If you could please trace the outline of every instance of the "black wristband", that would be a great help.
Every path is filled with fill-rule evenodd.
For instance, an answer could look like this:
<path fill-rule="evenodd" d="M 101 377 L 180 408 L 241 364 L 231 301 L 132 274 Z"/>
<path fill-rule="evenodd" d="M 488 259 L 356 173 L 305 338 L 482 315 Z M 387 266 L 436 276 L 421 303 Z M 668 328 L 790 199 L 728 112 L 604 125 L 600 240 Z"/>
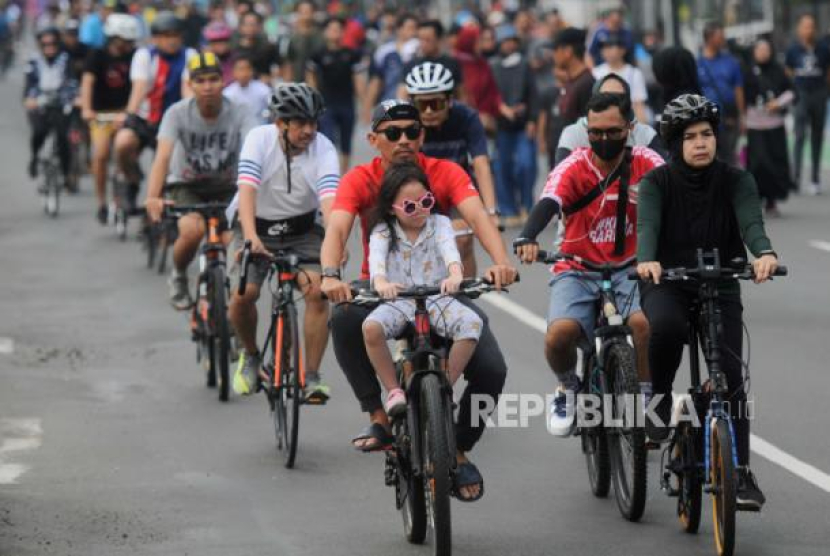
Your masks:
<path fill-rule="evenodd" d="M 322 278 L 333 278 L 339 280 L 341 279 L 341 274 L 339 268 L 333 267 L 324 267 L 322 270 Z"/>

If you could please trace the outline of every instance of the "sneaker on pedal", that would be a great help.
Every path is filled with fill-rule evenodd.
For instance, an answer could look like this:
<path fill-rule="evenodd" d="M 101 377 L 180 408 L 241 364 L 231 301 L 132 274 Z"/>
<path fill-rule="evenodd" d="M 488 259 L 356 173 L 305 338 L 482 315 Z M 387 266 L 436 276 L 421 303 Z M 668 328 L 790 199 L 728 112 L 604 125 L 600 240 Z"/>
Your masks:
<path fill-rule="evenodd" d="M 569 437 L 573 433 L 576 423 L 576 395 L 574 391 L 564 389 L 558 388 L 549 408 L 548 429 L 551 434 L 558 437 Z"/>
<path fill-rule="evenodd" d="M 259 371 L 261 364 L 261 360 L 259 354 L 251 354 L 241 350 L 237 368 L 232 379 L 232 386 L 235 393 L 239 395 L 249 395 L 256 392 L 259 379 Z"/>
<path fill-rule="evenodd" d="M 186 274 L 179 273 L 174 270 L 171 274 L 168 280 L 168 284 L 170 289 L 170 304 L 177 310 L 186 310 L 191 307 L 193 303 L 190 295 L 188 279 Z"/>
<path fill-rule="evenodd" d="M 306 373 L 305 378 L 304 399 L 306 403 L 315 404 L 323 404 L 330 398 L 330 388 L 322 382 L 318 373 Z"/>
<path fill-rule="evenodd" d="M 760 511 L 765 502 L 765 497 L 759 487 L 756 479 L 751 470 L 747 467 L 738 467 L 737 472 L 737 476 L 738 480 L 736 496 L 737 508 L 741 511 Z"/>

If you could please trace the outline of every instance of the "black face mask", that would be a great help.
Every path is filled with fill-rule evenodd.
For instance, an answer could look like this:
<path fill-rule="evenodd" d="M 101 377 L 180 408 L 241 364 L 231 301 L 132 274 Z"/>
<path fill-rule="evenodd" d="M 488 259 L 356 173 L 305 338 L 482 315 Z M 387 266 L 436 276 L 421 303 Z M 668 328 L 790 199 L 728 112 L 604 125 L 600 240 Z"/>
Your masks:
<path fill-rule="evenodd" d="M 627 134 L 625 137 L 615 140 L 608 139 L 606 138 L 598 140 L 591 140 L 590 145 L 593 152 L 595 154 L 604 161 L 610 161 L 616 158 L 622 152 L 626 145 L 628 137 Z"/>

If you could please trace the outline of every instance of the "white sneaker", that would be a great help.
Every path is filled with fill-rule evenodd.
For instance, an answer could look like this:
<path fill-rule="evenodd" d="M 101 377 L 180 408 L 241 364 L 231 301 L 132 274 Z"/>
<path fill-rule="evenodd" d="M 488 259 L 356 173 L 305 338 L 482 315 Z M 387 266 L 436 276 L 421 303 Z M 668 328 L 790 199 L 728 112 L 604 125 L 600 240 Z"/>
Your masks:
<path fill-rule="evenodd" d="M 820 182 L 813 182 L 808 185 L 806 190 L 809 195 L 816 196 L 822 194 L 822 188 Z"/>
<path fill-rule="evenodd" d="M 576 422 L 576 394 L 572 391 L 557 388 L 556 394 L 551 403 L 549 408 L 548 429 L 551 434 L 558 437 L 569 437 L 573 433 Z"/>

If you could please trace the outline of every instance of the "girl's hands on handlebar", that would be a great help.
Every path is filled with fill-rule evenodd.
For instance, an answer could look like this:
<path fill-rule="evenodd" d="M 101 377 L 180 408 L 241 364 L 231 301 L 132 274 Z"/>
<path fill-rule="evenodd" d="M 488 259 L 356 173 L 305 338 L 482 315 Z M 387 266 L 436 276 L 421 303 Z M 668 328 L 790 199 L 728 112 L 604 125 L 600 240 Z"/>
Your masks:
<path fill-rule="evenodd" d="M 645 281 L 651 281 L 655 284 L 659 284 L 662 273 L 662 265 L 658 262 L 642 262 L 637 265 L 637 272 L 641 279 Z"/>
<path fill-rule="evenodd" d="M 756 283 L 762 283 L 767 281 L 774 273 L 778 267 L 778 261 L 776 256 L 771 254 L 766 254 L 754 260 L 752 264 L 753 270 L 755 276 L 754 281 Z"/>
<path fill-rule="evenodd" d="M 406 288 L 402 284 L 389 282 L 385 277 L 379 276 L 374 279 L 374 288 L 381 298 L 387 300 L 394 300 L 397 296 L 398 292 Z"/>

